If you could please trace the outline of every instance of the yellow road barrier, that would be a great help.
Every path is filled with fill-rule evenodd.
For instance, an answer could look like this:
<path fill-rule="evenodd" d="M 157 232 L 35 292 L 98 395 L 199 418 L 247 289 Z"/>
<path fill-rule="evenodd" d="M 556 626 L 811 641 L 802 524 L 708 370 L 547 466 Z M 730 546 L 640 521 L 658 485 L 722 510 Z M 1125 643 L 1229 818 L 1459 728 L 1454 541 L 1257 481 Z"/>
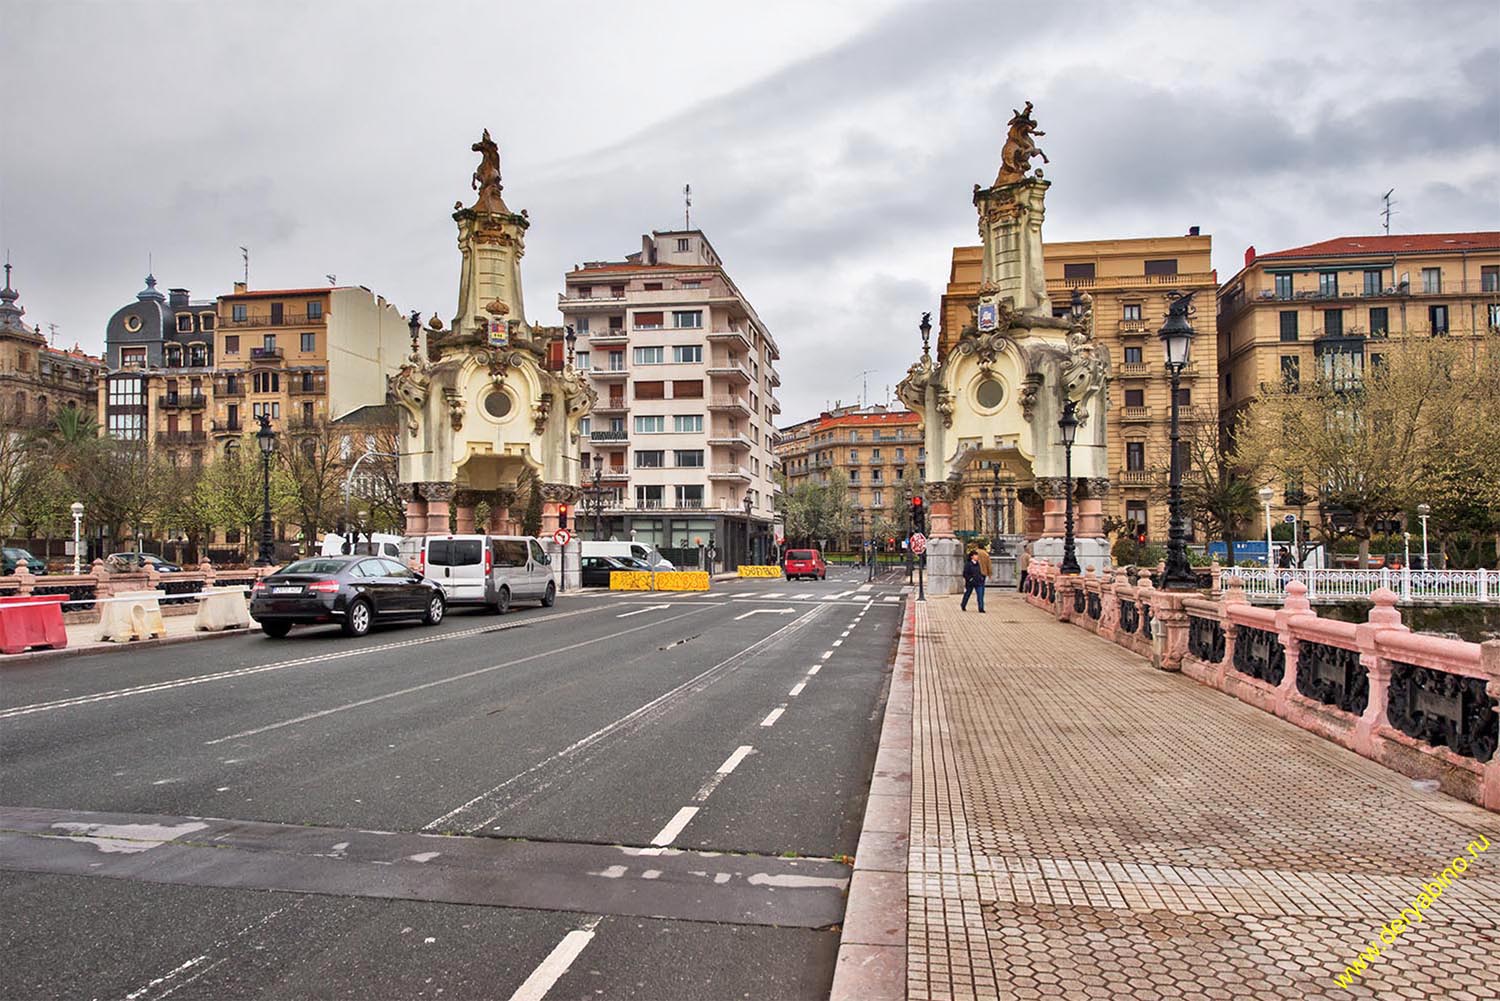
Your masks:
<path fill-rule="evenodd" d="M 738 567 L 739 576 L 743 578 L 779 578 L 782 574 L 782 567 L 775 565 L 742 565 Z"/>
<path fill-rule="evenodd" d="M 708 591 L 710 587 L 709 573 L 702 571 L 681 571 L 652 573 L 643 571 L 612 571 L 610 575 L 610 591 Z"/>
<path fill-rule="evenodd" d="M 644 571 L 612 571 L 610 575 L 610 591 L 652 591 L 651 582 L 652 574 Z"/>

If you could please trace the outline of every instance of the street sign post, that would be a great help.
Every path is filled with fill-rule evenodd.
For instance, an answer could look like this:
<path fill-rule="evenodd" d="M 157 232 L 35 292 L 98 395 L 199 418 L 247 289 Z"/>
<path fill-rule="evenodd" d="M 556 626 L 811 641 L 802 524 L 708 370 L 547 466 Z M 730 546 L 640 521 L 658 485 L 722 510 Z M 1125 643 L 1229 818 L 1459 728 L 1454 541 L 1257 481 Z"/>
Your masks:
<path fill-rule="evenodd" d="M 554 532 L 552 538 L 559 548 L 559 591 L 564 591 L 566 587 L 566 548 L 572 537 L 571 532 L 564 528 L 560 528 Z"/>

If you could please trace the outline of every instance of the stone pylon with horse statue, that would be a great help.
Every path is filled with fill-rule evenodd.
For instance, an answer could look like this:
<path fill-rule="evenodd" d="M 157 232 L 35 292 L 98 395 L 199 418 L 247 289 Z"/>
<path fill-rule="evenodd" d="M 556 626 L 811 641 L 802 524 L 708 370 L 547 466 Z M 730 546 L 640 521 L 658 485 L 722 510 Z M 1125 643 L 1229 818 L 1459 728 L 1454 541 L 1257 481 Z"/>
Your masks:
<path fill-rule="evenodd" d="M 399 473 L 406 504 L 408 534 L 448 533 L 451 515 L 456 532 L 519 533 L 521 512 L 514 510 L 525 483 L 535 484 L 543 496 L 543 536 L 556 530 L 560 505 L 576 503 L 580 490 L 580 423 L 590 412 L 597 396 L 584 376 L 574 368 L 571 346 L 560 367 L 551 350 L 562 329 L 531 325 L 525 317 L 519 271 L 529 215 L 511 212 L 503 200 L 498 149 L 487 130 L 471 148 L 482 157 L 471 183 L 478 196 L 473 205 L 454 204 L 461 261 L 457 312 L 448 328 L 434 315 L 423 332 L 414 336 L 411 356 L 389 380 L 388 397 L 398 408 L 401 423 Z M 489 510 L 485 525 L 476 524 L 476 509 L 482 504 Z"/>
<path fill-rule="evenodd" d="M 1034 141 L 1039 132 L 1029 102 L 1011 118 L 998 175 L 990 187 L 975 186 L 973 195 L 983 247 L 981 279 L 976 298 L 950 307 L 935 355 L 924 335 L 922 355 L 897 388 L 901 401 L 923 416 L 925 429 L 924 495 L 930 516 L 929 585 L 936 594 L 962 590 L 963 543 L 954 533 L 954 510 L 960 504 L 980 505 L 981 467 L 1018 502 L 991 520 L 994 561 L 1012 571 L 1019 548 L 1028 542 L 1034 555 L 1057 561 L 1062 555 L 1067 472 L 1058 419 L 1070 409 L 1079 423 L 1071 458 L 1078 560 L 1082 566 L 1107 564 L 1109 551 L 1104 534 L 1102 499 L 1109 485 L 1105 430 L 1110 366 L 1105 347 L 1094 340 L 1091 297 L 1082 295 L 1056 309 L 1047 292 L 1041 236 L 1048 183 L 1030 161 L 1047 159 Z"/>

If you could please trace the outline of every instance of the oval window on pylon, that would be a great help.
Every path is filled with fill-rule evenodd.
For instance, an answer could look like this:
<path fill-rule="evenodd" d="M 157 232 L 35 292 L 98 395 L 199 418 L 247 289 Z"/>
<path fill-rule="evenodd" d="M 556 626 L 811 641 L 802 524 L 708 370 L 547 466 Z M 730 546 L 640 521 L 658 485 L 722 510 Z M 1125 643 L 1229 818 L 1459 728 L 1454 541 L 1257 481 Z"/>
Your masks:
<path fill-rule="evenodd" d="M 497 390 L 488 394 L 483 401 L 483 407 L 488 415 L 497 419 L 502 419 L 509 415 L 513 408 L 513 402 L 508 394 L 502 390 Z"/>

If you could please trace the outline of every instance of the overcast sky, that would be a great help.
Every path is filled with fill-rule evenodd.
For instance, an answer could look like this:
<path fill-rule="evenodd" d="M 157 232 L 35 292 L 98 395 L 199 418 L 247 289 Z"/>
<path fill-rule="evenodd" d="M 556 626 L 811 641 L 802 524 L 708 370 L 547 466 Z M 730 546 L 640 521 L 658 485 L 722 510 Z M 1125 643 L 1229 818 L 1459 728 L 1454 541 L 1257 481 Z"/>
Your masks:
<path fill-rule="evenodd" d="M 471 199 L 472 143 L 486 126 L 500 145 L 506 202 L 532 218 L 523 270 L 528 319 L 553 325 L 564 271 L 580 262 L 638 250 L 640 233 L 682 225 L 681 186 L 692 183 L 694 216 L 782 346 L 783 418 L 789 424 L 836 400 L 858 401 L 867 368 L 870 402 L 881 402 L 916 355 L 919 313 L 937 307 L 954 245 L 977 243 L 971 186 L 993 180 L 1010 110 L 1032 99 L 1049 157 L 1048 241 L 1181 234 L 1195 224 L 1212 237 L 1221 280 L 1235 273 L 1250 243 L 1264 252 L 1342 235 L 1379 232 L 1380 195 L 1396 188 L 1392 232 L 1500 229 L 1500 26 L 1491 3 L 902 3 L 889 0 L 736 3 L 452 2 L 1 0 L 0 248 L 9 250 L 29 322 L 57 323 L 59 345 L 101 350 L 106 319 L 141 288 L 149 253 L 159 282 L 211 298 L 241 276 L 240 244 L 251 247 L 251 287 L 365 284 L 399 306 L 452 318 L 458 287 L 453 201 Z"/>

